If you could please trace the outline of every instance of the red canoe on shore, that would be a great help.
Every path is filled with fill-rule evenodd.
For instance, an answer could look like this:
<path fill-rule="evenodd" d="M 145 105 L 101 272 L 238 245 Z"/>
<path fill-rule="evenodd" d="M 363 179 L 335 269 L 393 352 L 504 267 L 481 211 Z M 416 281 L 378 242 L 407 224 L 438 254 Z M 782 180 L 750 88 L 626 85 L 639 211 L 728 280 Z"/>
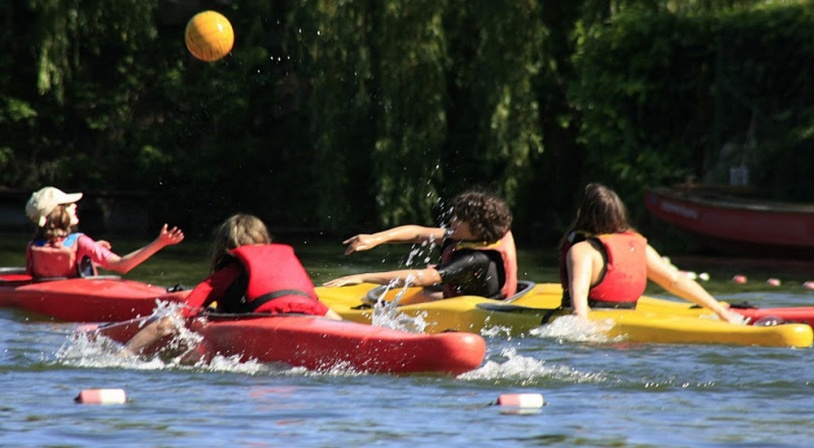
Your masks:
<path fill-rule="evenodd" d="M 188 328 L 204 337 L 193 352 L 207 360 L 216 355 L 228 357 L 238 355 L 241 361 L 254 360 L 265 363 L 282 363 L 311 370 L 323 371 L 335 368 L 348 369 L 360 372 L 405 374 L 410 373 L 436 373 L 457 375 L 478 368 L 484 359 L 486 348 L 485 340 L 481 336 L 469 333 L 451 332 L 439 334 L 417 334 L 346 321 L 337 321 L 313 316 L 293 315 L 266 316 L 252 314 L 248 315 L 212 315 L 206 319 L 194 319 Z M 142 328 L 145 318 L 84 329 L 94 336 L 104 336 L 120 343 L 126 342 Z M 172 337 L 168 337 L 145 349 L 146 355 L 157 354 L 170 345 Z"/>
<path fill-rule="evenodd" d="M 111 322 L 122 321 L 152 314 L 158 301 L 181 302 L 189 292 L 188 290 L 175 290 L 131 280 L 122 279 L 117 276 L 105 276 L 35 281 L 20 268 L 0 268 L 0 308 L 14 308 L 46 318 L 70 322 Z"/>
<path fill-rule="evenodd" d="M 710 246 L 722 252 L 731 254 L 814 259 L 814 205 L 783 203 L 746 199 L 699 187 L 649 188 L 644 194 L 644 204 L 653 216 L 699 238 Z"/>

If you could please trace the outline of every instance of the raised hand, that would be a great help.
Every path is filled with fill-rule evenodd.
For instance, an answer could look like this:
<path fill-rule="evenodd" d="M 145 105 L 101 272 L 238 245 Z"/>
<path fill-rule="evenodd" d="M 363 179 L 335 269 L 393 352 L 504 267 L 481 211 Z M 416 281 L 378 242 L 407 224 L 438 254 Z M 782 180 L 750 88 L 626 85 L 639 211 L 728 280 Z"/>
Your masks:
<path fill-rule="evenodd" d="M 355 252 L 368 250 L 376 247 L 381 243 L 381 239 L 374 235 L 366 234 L 359 234 L 344 241 L 343 244 L 349 245 L 348 246 L 345 251 L 345 256 Z"/>
<path fill-rule="evenodd" d="M 174 227 L 170 229 L 167 224 L 164 224 L 159 234 L 158 240 L 162 246 L 165 246 L 178 244 L 184 240 L 184 234 L 180 228 Z"/>

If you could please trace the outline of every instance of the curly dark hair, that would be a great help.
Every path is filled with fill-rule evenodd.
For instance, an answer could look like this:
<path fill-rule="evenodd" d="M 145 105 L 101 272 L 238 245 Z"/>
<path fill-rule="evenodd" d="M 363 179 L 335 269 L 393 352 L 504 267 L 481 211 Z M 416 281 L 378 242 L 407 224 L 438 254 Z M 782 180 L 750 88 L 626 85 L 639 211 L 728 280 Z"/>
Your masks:
<path fill-rule="evenodd" d="M 508 205 L 498 196 L 490 192 L 471 190 L 459 194 L 452 198 L 450 209 L 451 216 L 468 223 L 473 234 L 479 236 L 485 241 L 491 243 L 498 241 L 510 230 L 513 217 Z"/>

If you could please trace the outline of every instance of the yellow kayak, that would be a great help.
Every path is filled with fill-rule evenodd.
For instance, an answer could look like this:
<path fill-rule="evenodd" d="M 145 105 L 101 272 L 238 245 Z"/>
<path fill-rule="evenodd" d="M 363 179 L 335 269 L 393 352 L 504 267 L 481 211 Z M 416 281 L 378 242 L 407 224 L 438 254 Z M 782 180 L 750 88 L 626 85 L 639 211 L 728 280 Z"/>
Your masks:
<path fill-rule="evenodd" d="M 596 321 L 609 321 L 613 324 L 607 332 L 608 337 L 623 337 L 630 342 L 729 344 L 786 347 L 810 347 L 814 341 L 814 333 L 810 326 L 802 324 L 785 324 L 773 326 L 742 326 L 720 321 L 706 310 L 690 308 L 690 304 L 654 298 L 642 297 L 636 310 L 591 310 L 590 319 Z M 399 306 L 398 311 L 408 316 L 420 317 L 428 324 L 424 331 L 430 333 L 438 333 L 451 330 L 481 334 L 485 331 L 497 327 L 512 335 L 522 334 L 571 312 L 558 309 L 562 293 L 561 285 L 551 283 L 537 284 L 530 282 L 521 282 L 524 288 L 506 302 L 477 296 L 465 296 L 435 301 Z M 387 301 L 399 300 L 420 293 L 421 287 L 387 289 L 373 283 L 344 287 L 316 287 L 317 293 L 322 301 L 345 319 L 370 324 L 373 316 L 373 307 L 369 304 L 379 299 Z"/>

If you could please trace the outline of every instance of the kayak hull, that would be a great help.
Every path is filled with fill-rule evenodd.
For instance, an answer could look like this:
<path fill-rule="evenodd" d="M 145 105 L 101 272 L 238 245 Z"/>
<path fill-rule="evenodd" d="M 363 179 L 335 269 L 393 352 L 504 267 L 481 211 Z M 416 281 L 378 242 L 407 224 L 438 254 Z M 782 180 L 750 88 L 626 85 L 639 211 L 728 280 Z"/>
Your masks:
<path fill-rule="evenodd" d="M 416 334 L 351 322 L 301 315 L 282 315 L 274 316 L 242 315 L 238 316 L 194 320 L 189 328 L 203 337 L 202 341 L 195 349 L 196 355 L 208 358 L 217 355 L 230 357 L 238 356 L 240 361 L 253 360 L 265 363 L 279 363 L 320 371 L 342 368 L 361 372 L 402 374 L 431 373 L 456 375 L 478 368 L 485 357 L 486 343 L 482 337 L 468 333 Z M 88 330 L 95 336 L 103 336 L 124 344 L 143 327 L 144 318 L 115 323 Z M 148 354 L 155 354 L 168 344 L 165 339 L 144 350 Z"/>
<path fill-rule="evenodd" d="M 121 321 L 152 314 L 158 301 L 182 302 L 190 291 L 181 291 L 169 292 L 166 288 L 111 276 L 107 276 L 39 281 L 26 280 L 20 276 L 0 275 L 0 307 L 18 309 L 44 318 L 69 322 L 108 322 Z"/>
<path fill-rule="evenodd" d="M 786 324 L 774 326 L 755 326 L 735 325 L 720 321 L 705 310 L 692 309 L 690 304 L 681 303 L 643 297 L 636 310 L 591 310 L 590 320 L 612 322 L 607 334 L 611 337 L 622 337 L 631 342 L 722 344 L 787 347 L 810 347 L 814 339 L 814 334 L 810 326 L 801 324 Z M 474 296 L 465 296 L 398 307 L 399 311 L 411 316 L 423 316 L 429 324 L 425 330 L 430 333 L 448 330 L 465 331 L 481 334 L 491 327 L 500 326 L 512 335 L 523 333 L 571 313 L 558 309 L 562 292 L 558 284 L 536 284 L 510 301 L 500 301 Z M 331 308 L 346 319 L 370 324 L 374 309 L 363 306 L 376 285 L 364 284 L 342 288 L 317 288 L 318 296 Z M 409 288 L 405 290 L 389 291 L 384 299 L 390 301 L 403 291 L 406 295 L 417 294 L 420 288 Z"/>

